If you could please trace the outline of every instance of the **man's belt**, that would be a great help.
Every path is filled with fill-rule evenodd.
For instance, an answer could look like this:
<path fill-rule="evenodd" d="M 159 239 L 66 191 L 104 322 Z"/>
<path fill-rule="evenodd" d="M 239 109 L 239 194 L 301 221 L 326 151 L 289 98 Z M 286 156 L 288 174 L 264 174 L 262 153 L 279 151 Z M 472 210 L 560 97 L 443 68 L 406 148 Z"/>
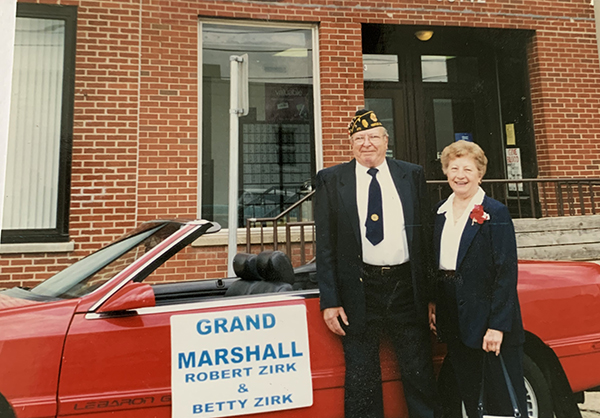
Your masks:
<path fill-rule="evenodd" d="M 394 275 L 400 272 L 406 272 L 410 271 L 410 262 L 406 262 L 398 265 L 384 266 L 380 266 L 372 265 L 364 263 L 362 268 L 364 273 L 368 275 L 370 274 L 379 275 Z"/>
<path fill-rule="evenodd" d="M 440 276 L 445 277 L 453 277 L 456 275 L 456 271 L 454 270 L 439 270 L 439 272 Z"/>
<path fill-rule="evenodd" d="M 455 282 L 461 280 L 460 275 L 454 270 L 439 270 L 438 273 L 438 280 L 441 282 Z"/>

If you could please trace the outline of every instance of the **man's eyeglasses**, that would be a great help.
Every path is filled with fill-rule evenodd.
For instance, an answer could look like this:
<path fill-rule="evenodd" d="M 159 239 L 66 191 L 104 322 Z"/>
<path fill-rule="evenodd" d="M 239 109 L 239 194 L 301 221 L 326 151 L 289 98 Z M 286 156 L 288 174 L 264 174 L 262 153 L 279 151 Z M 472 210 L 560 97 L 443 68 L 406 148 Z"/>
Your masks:
<path fill-rule="evenodd" d="M 353 142 L 358 145 L 363 145 L 367 140 L 367 138 L 370 142 L 370 143 L 375 145 L 379 144 L 383 141 L 383 137 L 379 135 L 366 135 L 362 136 L 357 136 L 353 138 Z"/>

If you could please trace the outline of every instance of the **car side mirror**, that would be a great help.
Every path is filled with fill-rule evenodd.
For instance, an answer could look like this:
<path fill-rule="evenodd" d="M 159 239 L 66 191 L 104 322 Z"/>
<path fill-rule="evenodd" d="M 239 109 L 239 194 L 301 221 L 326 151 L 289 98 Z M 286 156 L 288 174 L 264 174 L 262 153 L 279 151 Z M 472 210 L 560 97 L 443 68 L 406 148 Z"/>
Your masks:
<path fill-rule="evenodd" d="M 154 292 L 152 288 L 149 284 L 141 283 L 129 283 L 119 290 L 104 304 L 97 310 L 98 313 L 102 313 L 120 311 L 125 311 L 147 307 L 152 307 L 156 306 Z"/>

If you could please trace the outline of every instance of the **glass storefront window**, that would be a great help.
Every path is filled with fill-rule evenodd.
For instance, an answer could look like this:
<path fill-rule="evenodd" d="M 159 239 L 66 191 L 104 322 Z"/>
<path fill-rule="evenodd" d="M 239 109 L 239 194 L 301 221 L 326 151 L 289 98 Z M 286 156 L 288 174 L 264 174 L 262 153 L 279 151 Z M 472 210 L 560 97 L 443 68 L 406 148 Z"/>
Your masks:
<path fill-rule="evenodd" d="M 235 24 L 202 22 L 202 33 L 202 218 L 218 221 L 224 227 L 228 226 L 229 116 L 229 93 L 230 55 L 249 54 L 249 115 L 240 118 L 240 133 L 239 226 L 244 226 L 246 217 L 274 217 L 305 195 L 303 190 L 310 185 L 311 175 L 315 172 L 313 76 L 313 27 L 258 26 Z"/>

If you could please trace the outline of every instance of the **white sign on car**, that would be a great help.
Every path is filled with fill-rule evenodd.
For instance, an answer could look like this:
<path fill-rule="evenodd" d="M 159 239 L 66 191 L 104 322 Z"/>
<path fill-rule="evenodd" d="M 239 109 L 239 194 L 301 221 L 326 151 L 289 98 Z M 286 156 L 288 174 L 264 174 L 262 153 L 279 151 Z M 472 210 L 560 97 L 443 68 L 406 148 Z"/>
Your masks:
<path fill-rule="evenodd" d="M 198 417 L 223 417 L 312 406 L 312 387 L 306 309 L 302 303 L 296 305 L 259 308 L 237 309 L 224 311 L 171 316 L 171 356 L 172 416 L 177 418 Z"/>

